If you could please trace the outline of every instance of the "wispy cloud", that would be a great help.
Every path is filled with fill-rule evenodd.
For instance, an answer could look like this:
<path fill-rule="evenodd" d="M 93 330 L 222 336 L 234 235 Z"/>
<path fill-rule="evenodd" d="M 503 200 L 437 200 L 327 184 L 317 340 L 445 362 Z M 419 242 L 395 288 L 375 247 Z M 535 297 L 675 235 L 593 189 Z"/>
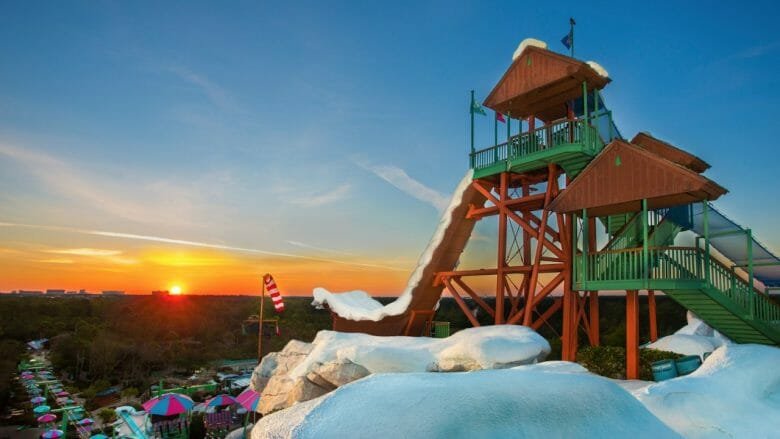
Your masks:
<path fill-rule="evenodd" d="M 0 142 L 0 156 L 12 160 L 52 192 L 57 193 L 70 200 L 81 203 L 80 208 L 99 210 L 122 219 L 145 223 L 161 223 L 169 225 L 190 225 L 185 218 L 191 217 L 191 191 L 185 191 L 181 188 L 174 187 L 160 188 L 149 182 L 149 188 L 133 187 L 134 193 L 128 193 L 128 188 L 122 185 L 118 180 L 104 179 L 74 164 L 47 153 L 30 148 Z"/>
<path fill-rule="evenodd" d="M 73 255 L 81 256 L 98 257 L 116 256 L 122 253 L 122 251 L 118 250 L 99 249 L 89 248 L 75 248 L 71 249 L 60 249 L 46 250 L 47 253 L 51 253 Z"/>
<path fill-rule="evenodd" d="M 317 207 L 343 200 L 351 192 L 351 186 L 348 184 L 343 184 L 331 190 L 323 192 L 319 192 L 308 195 L 291 198 L 287 198 L 287 201 L 292 204 L 304 207 Z"/>
<path fill-rule="evenodd" d="M 61 264 L 71 264 L 75 263 L 75 261 L 71 259 L 65 258 L 50 258 L 52 259 L 48 259 L 36 260 L 36 262 L 44 263 Z"/>
<path fill-rule="evenodd" d="M 348 255 L 352 255 L 351 253 L 338 250 L 311 245 L 297 241 L 288 240 L 287 243 L 293 246 L 301 248 L 314 250 L 324 252 L 337 254 Z"/>
<path fill-rule="evenodd" d="M 718 59 L 711 64 L 715 65 L 735 61 L 752 59 L 764 56 L 780 49 L 780 40 L 775 41 L 763 44 L 752 46 L 731 54 L 722 58 Z"/>
<path fill-rule="evenodd" d="M 236 103 L 229 93 L 224 88 L 210 80 L 205 75 L 199 74 L 183 66 L 171 66 L 166 69 L 186 82 L 198 88 L 212 104 L 224 110 L 233 110 L 237 109 Z"/>
<path fill-rule="evenodd" d="M 390 165 L 371 165 L 359 164 L 360 166 L 374 174 L 408 195 L 423 202 L 430 204 L 439 211 L 443 211 L 449 205 L 449 198 L 443 194 L 427 186 L 410 176 L 402 169 L 398 167 Z"/>
<path fill-rule="evenodd" d="M 383 265 L 309 256 L 251 248 L 179 239 L 155 236 L 109 231 L 91 230 L 57 226 L 0 222 L 0 227 L 16 227 L 65 232 L 122 239 L 162 243 L 176 245 L 204 248 L 264 255 L 321 262 L 325 262 L 350 266 L 372 268 L 378 268 L 395 271 L 404 271 L 408 269 Z"/>

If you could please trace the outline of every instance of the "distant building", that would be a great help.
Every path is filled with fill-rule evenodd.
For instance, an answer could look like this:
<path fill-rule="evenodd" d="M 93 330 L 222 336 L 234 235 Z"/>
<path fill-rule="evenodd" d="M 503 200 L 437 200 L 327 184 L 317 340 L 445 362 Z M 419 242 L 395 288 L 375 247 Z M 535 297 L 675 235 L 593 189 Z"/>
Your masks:
<path fill-rule="evenodd" d="M 125 291 L 115 290 L 104 290 L 103 292 L 102 290 L 102 295 L 113 296 L 120 296 L 125 295 Z"/>
<path fill-rule="evenodd" d="M 48 296 L 63 296 L 67 293 L 64 289 L 47 289 L 45 294 Z"/>
<path fill-rule="evenodd" d="M 18 294 L 22 296 L 34 296 L 43 295 L 44 293 L 43 291 L 37 290 L 20 290 L 19 289 Z"/>
<path fill-rule="evenodd" d="M 153 296 L 166 296 L 170 295 L 170 292 L 167 290 L 154 290 L 156 291 L 152 291 L 151 294 Z"/>

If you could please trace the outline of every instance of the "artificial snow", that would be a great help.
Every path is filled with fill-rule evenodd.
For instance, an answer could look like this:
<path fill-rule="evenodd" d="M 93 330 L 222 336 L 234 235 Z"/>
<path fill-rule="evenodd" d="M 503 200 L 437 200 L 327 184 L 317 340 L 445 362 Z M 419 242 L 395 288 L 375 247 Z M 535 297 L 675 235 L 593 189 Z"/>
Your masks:
<path fill-rule="evenodd" d="M 673 352 L 685 355 L 694 355 L 703 356 L 704 353 L 711 352 L 722 345 L 733 343 L 729 339 L 719 333 L 702 321 L 689 310 L 686 316 L 688 324 L 671 335 L 663 337 L 645 347 L 654 349 Z"/>
<path fill-rule="evenodd" d="M 519 45 L 513 54 L 512 61 L 516 60 L 522 53 L 525 49 L 525 48 L 530 46 L 545 49 L 548 47 L 546 43 L 540 40 L 532 38 L 525 38 Z"/>
<path fill-rule="evenodd" d="M 595 61 L 588 61 L 585 63 L 589 66 L 601 76 L 605 78 L 609 77 L 607 70 Z"/>
<path fill-rule="evenodd" d="M 431 262 L 434 252 L 442 243 L 446 232 L 452 221 L 455 209 L 459 207 L 463 201 L 463 197 L 470 185 L 473 178 L 473 170 L 469 170 L 458 185 L 453 195 L 449 206 L 445 209 L 435 233 L 419 259 L 418 263 L 409 280 L 405 289 L 399 297 L 391 303 L 384 305 L 374 299 L 367 293 L 359 290 L 343 293 L 333 293 L 323 288 L 314 288 L 312 306 L 322 308 L 327 304 L 331 311 L 343 318 L 351 320 L 362 320 L 379 321 L 388 316 L 395 316 L 403 314 L 410 305 L 412 298 L 412 293 L 417 287 L 422 278 L 424 270 Z"/>
<path fill-rule="evenodd" d="M 780 428 L 780 349 L 768 346 L 727 344 L 717 350 L 705 360 L 702 366 L 689 375 L 657 383 L 635 392 L 635 396 L 655 415 L 680 434 L 689 438 L 729 438 L 736 437 L 763 438 L 778 437 Z"/>
<path fill-rule="evenodd" d="M 287 374 L 293 379 L 305 376 L 315 364 L 349 361 L 364 367 L 371 373 L 396 372 L 421 372 L 455 368 L 466 369 L 489 369 L 542 361 L 550 353 L 550 345 L 546 340 L 530 328 L 516 325 L 500 325 L 464 329 L 446 338 L 407 337 L 403 336 L 383 337 L 357 333 L 345 333 L 330 331 L 320 331 L 312 342 L 313 348 L 306 358 Z"/>
<path fill-rule="evenodd" d="M 293 438 L 393 437 L 400 438 L 439 437 L 446 438 L 503 437 L 603 437 L 670 438 L 679 436 L 650 413 L 631 395 L 607 379 L 589 374 L 573 366 L 559 363 L 548 366 L 544 364 L 507 369 L 445 374 L 419 373 L 374 375 L 339 388 L 329 394 L 262 418 L 252 431 L 252 438 Z"/>

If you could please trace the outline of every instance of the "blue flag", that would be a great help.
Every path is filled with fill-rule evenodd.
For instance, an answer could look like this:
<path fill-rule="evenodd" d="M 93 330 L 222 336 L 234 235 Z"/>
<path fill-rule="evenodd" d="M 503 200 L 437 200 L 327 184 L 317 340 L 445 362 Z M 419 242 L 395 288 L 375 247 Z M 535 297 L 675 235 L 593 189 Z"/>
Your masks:
<path fill-rule="evenodd" d="M 564 46 L 568 49 L 571 49 L 573 38 L 572 32 L 570 31 L 567 35 L 563 37 L 561 41 Z"/>

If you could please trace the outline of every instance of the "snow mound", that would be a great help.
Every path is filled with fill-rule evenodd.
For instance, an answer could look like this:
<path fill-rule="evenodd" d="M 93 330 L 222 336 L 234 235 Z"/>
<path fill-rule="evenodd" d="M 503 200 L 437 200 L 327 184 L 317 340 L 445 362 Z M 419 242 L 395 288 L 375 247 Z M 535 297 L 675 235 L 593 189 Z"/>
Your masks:
<path fill-rule="evenodd" d="M 252 432 L 252 439 L 269 438 L 420 437 L 463 438 L 486 437 L 601 437 L 666 438 L 678 436 L 643 407 L 636 399 L 609 380 L 586 373 L 568 373 L 561 364 L 548 368 L 542 365 L 502 370 L 491 370 L 467 373 L 435 374 L 423 373 L 374 375 L 342 387 L 320 398 L 262 418 Z"/>
<path fill-rule="evenodd" d="M 687 376 L 656 383 L 634 393 L 637 398 L 654 414 L 677 432 L 688 438 L 722 438 L 741 437 L 762 438 L 777 437 L 780 415 L 780 348 L 760 345 L 742 345 L 730 344 L 717 349 L 700 368 Z"/>
<path fill-rule="evenodd" d="M 525 38 L 519 45 L 513 54 L 512 60 L 515 60 L 521 55 L 525 48 L 530 46 L 534 47 L 538 47 L 543 49 L 547 49 L 548 45 L 543 41 L 533 38 Z"/>
<path fill-rule="evenodd" d="M 587 61 L 586 64 L 592 68 L 594 70 L 601 76 L 605 78 L 609 77 L 607 70 L 595 61 Z"/>
<path fill-rule="evenodd" d="M 474 170 L 468 170 L 456 188 L 449 205 L 443 213 L 435 233 L 418 261 L 417 265 L 410 278 L 405 289 L 399 297 L 390 304 L 384 305 L 372 298 L 366 292 L 358 290 L 344 293 L 333 293 L 323 288 L 314 288 L 312 306 L 322 308 L 327 304 L 331 311 L 343 318 L 351 320 L 362 320 L 379 321 L 388 316 L 395 316 L 403 314 L 408 308 L 412 299 L 412 293 L 421 280 L 425 269 L 430 263 L 436 249 L 441 245 L 447 230 L 451 223 L 454 211 L 462 203 L 464 194 L 471 184 Z"/>
<path fill-rule="evenodd" d="M 404 336 L 384 337 L 358 333 L 345 333 L 330 331 L 320 331 L 312 343 L 313 348 L 307 357 L 288 373 L 290 378 L 304 377 L 315 364 L 347 361 L 363 366 L 371 373 L 394 372 L 421 372 L 454 368 L 469 369 L 488 369 L 541 361 L 550 353 L 550 345 L 546 340 L 530 328 L 514 325 L 500 325 L 465 329 L 443 339 Z"/>
<path fill-rule="evenodd" d="M 693 312 L 689 311 L 686 313 L 687 325 L 677 331 L 671 335 L 663 337 L 652 343 L 647 346 L 649 348 L 673 352 L 685 355 L 694 355 L 703 356 L 704 353 L 713 351 L 717 348 L 725 344 L 732 344 L 731 340 L 719 333 L 702 321 Z"/>
<path fill-rule="evenodd" d="M 697 355 L 701 357 L 704 353 L 714 351 L 716 347 L 713 342 L 713 338 L 699 335 L 677 334 L 667 336 L 663 337 L 652 343 L 647 346 L 648 348 L 672 352 L 685 355 Z"/>

